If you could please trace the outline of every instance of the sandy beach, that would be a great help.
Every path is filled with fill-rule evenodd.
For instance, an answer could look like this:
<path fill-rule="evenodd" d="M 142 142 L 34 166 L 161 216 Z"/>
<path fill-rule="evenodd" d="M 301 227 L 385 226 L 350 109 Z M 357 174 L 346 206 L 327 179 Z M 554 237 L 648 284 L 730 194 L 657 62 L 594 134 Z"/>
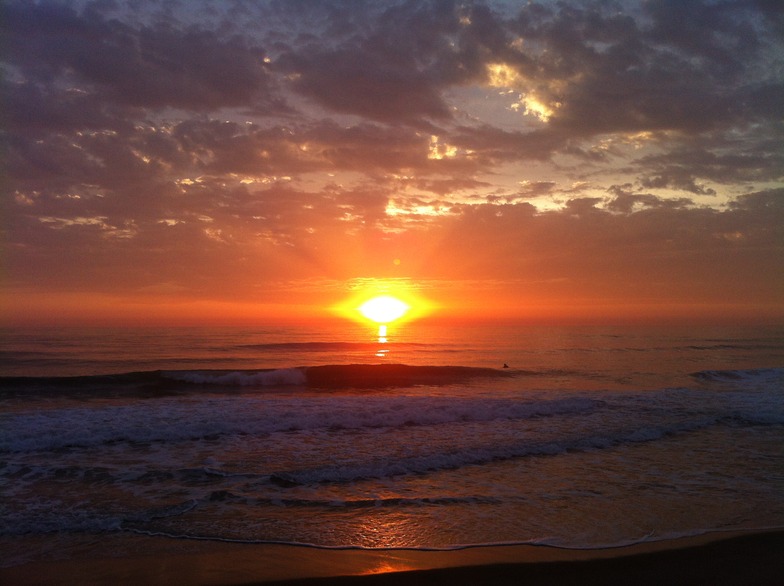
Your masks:
<path fill-rule="evenodd" d="M 654 584 L 771 585 L 784 583 L 784 531 L 749 534 L 716 533 L 695 537 L 654 542 L 619 548 L 591 550 L 572 550 L 526 545 L 481 547 L 450 551 L 382 550 L 332 550 L 282 545 L 254 545 L 195 543 L 185 551 L 174 550 L 163 538 L 157 555 L 113 557 L 107 553 L 111 543 L 103 543 L 100 548 L 104 553 L 95 557 L 83 556 L 69 560 L 26 564 L 0 570 L 0 582 L 11 585 L 140 584 L 230 585 L 249 584 L 529 584 Z M 127 552 L 133 549 L 132 537 L 122 551 Z"/>

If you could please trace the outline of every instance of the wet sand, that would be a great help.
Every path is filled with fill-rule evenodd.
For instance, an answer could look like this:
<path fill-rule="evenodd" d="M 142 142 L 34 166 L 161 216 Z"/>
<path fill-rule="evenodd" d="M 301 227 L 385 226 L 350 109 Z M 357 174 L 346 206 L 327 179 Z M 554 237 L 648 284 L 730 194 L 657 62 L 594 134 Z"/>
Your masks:
<path fill-rule="evenodd" d="M 32 563 L 0 570 L 0 583 L 11 585 L 46 584 L 59 585 L 89 585 L 171 584 L 194 585 L 285 584 L 318 585 L 351 584 L 366 585 L 457 584 L 637 584 L 784 585 L 784 530 L 750 534 L 711 534 L 697 537 L 662 541 L 612 549 L 574 550 L 525 545 L 481 547 L 452 551 L 379 550 L 331 550 L 283 545 L 255 545 L 197 542 L 185 545 L 161 538 L 144 538 L 145 550 L 153 539 L 160 539 L 159 554 L 133 556 L 133 537 L 126 539 L 117 558 L 106 554 L 112 547 L 110 540 L 99 547 L 104 553 L 94 558 L 82 555 L 70 560 Z"/>

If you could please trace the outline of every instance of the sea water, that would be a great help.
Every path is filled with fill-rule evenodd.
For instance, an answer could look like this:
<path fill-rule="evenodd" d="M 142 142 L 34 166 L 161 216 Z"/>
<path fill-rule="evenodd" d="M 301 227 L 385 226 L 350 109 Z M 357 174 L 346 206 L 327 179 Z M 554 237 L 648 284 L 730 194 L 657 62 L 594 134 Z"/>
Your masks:
<path fill-rule="evenodd" d="M 367 326 L 194 329 L 72 329 L 4 330 L 0 350 L 0 536 L 4 566 L 69 555 L 69 544 L 95 543 L 108 536 L 129 535 L 185 542 L 192 540 L 303 544 L 324 547 L 445 549 L 497 543 L 532 543 L 574 548 L 605 547 L 722 530 L 784 527 L 784 332 L 783 328 L 553 327 L 488 324 L 454 327 L 413 322 L 390 329 L 384 338 Z M 30 547 L 30 543 L 57 542 L 57 548 Z"/>

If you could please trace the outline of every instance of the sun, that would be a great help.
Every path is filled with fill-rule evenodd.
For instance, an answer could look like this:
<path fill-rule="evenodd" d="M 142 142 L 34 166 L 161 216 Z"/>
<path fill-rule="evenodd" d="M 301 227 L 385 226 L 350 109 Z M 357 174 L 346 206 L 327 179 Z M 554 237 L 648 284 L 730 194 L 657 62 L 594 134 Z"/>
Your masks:
<path fill-rule="evenodd" d="M 398 319 L 407 313 L 410 308 L 409 305 L 397 298 L 387 295 L 381 295 L 373 298 L 365 302 L 356 309 L 365 317 L 379 324 L 386 324 Z"/>
<path fill-rule="evenodd" d="M 348 283 L 348 289 L 354 292 L 344 300 L 329 307 L 329 311 L 342 318 L 347 318 L 365 324 L 369 322 L 382 326 L 417 320 L 429 315 L 436 310 L 436 304 L 419 294 L 420 285 L 407 279 L 388 279 L 362 278 Z"/>

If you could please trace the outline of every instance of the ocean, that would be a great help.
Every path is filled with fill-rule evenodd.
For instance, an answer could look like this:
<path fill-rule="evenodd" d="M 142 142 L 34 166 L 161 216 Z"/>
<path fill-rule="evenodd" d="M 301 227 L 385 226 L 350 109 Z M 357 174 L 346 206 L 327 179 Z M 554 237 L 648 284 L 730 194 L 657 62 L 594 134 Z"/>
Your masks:
<path fill-rule="evenodd" d="M 481 545 L 530 543 L 568 548 L 599 548 L 728 530 L 758 530 L 784 526 L 784 327 L 553 327 L 505 324 L 442 325 L 422 321 L 391 326 L 383 338 L 373 327 L 353 323 L 300 327 L 68 329 L 3 330 L 0 344 L 0 536 L 3 566 L 66 558 L 119 536 L 133 536 L 136 554 L 146 543 L 227 542 L 305 545 L 328 548 L 391 548 L 450 549 Z"/>

